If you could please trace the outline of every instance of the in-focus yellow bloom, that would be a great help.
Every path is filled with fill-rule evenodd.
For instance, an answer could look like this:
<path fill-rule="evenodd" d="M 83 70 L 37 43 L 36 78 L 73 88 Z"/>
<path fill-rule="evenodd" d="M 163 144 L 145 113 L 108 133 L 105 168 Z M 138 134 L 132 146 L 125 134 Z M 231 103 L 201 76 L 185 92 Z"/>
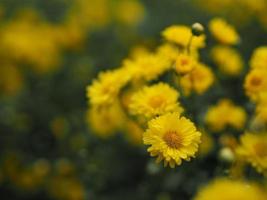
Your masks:
<path fill-rule="evenodd" d="M 217 178 L 210 183 L 199 190 L 197 194 L 194 198 L 194 200 L 262 200 L 266 199 L 266 198 L 263 192 L 257 185 L 246 182 L 233 180 L 222 178 Z"/>
<path fill-rule="evenodd" d="M 183 160 L 189 161 L 194 156 L 198 149 L 198 146 L 200 142 L 201 133 L 197 131 L 195 125 L 188 119 L 184 117 L 180 117 L 180 113 L 168 113 L 158 117 L 148 122 L 148 128 L 145 132 L 143 136 L 143 140 L 145 145 L 152 145 L 147 149 L 151 156 L 157 156 L 157 162 L 164 160 L 164 166 L 169 165 L 172 169 L 176 165 L 180 165 Z"/>
<path fill-rule="evenodd" d="M 226 126 L 230 126 L 234 128 L 239 130 L 243 128 L 245 124 L 247 116 L 245 110 L 241 107 L 234 105 L 231 100 L 227 99 L 221 99 L 218 103 L 217 105 L 213 106 L 210 107 L 205 117 L 205 121 L 211 130 L 216 131 L 222 131 Z"/>
<path fill-rule="evenodd" d="M 176 60 L 175 65 L 175 71 L 180 74 L 185 74 L 190 72 L 194 69 L 197 64 L 197 63 L 196 59 L 191 56 L 187 54 L 181 53 L 183 54 L 179 54 Z"/>
<path fill-rule="evenodd" d="M 233 48 L 226 46 L 216 46 L 212 49 L 211 54 L 212 58 L 215 63 L 216 63 L 220 70 L 222 72 L 225 74 L 234 76 L 239 75 L 243 68 L 243 61 L 238 51 Z"/>
<path fill-rule="evenodd" d="M 180 78 L 180 84 L 185 94 L 185 95 L 189 95 L 192 91 L 194 91 L 198 94 L 202 94 L 213 84 L 214 80 L 214 76 L 210 68 L 203 64 L 199 63 L 198 63 L 193 70 L 189 73 Z"/>
<path fill-rule="evenodd" d="M 107 138 L 114 134 L 117 131 L 123 128 L 124 123 L 126 119 L 126 117 L 123 112 L 123 111 L 118 102 L 117 102 L 112 105 L 107 107 L 97 108 L 99 107 L 92 107 L 87 113 L 87 120 L 88 124 L 94 133 L 98 136 L 102 138 Z"/>
<path fill-rule="evenodd" d="M 240 140 L 241 142 L 240 146 L 236 150 L 238 154 L 248 162 L 254 167 L 255 167 L 258 172 L 266 174 L 267 172 L 267 133 L 257 133 L 259 134 L 253 133 L 245 133 L 245 134 L 241 136 Z"/>
<path fill-rule="evenodd" d="M 212 34 L 220 43 L 228 45 L 233 45 L 237 44 L 240 40 L 239 36 L 234 27 L 227 23 L 224 19 L 220 18 L 215 18 L 211 20 L 209 24 L 209 28 Z"/>
<path fill-rule="evenodd" d="M 137 56 L 133 59 L 128 59 L 124 61 L 124 67 L 127 71 L 133 80 L 143 80 L 148 81 L 156 79 L 159 76 L 171 68 L 171 67 L 170 63 L 168 59 L 162 59 L 162 56 L 156 54 L 144 52 L 142 55 L 142 53 Z"/>
<path fill-rule="evenodd" d="M 179 106 L 179 104 L 178 99 L 180 95 L 179 92 L 174 89 L 167 84 L 165 83 L 160 83 L 150 86 L 146 86 L 132 95 L 130 102 L 129 108 L 131 113 L 134 115 L 142 115 L 148 118 L 154 117 L 155 116 L 164 114 L 168 112 L 176 111 L 181 113 L 183 109 Z"/>
<path fill-rule="evenodd" d="M 262 92 L 267 92 L 267 78 L 266 80 L 267 74 L 267 69 L 252 69 L 247 75 L 245 79 L 244 87 L 247 95 L 249 96 L 251 100 L 256 101 L 258 100 L 259 96 Z"/>
<path fill-rule="evenodd" d="M 87 86 L 87 96 L 91 105 L 94 106 L 98 107 L 110 105 L 116 100 L 121 89 L 126 85 L 129 80 L 130 77 L 128 73 L 123 69 L 118 69 L 118 70 L 103 72 L 99 74 L 98 79 L 94 80 L 92 84 L 92 85 Z"/>
<path fill-rule="evenodd" d="M 182 25 L 175 25 L 168 27 L 164 30 L 163 29 L 162 36 L 168 41 L 173 42 L 184 48 L 189 44 L 191 36 L 192 36 L 191 30 L 189 27 Z M 193 49 L 196 48 L 201 48 L 205 47 L 205 36 L 203 35 L 200 36 L 191 38 L 193 39 L 192 40 L 191 46 Z"/>
<path fill-rule="evenodd" d="M 267 46 L 261 46 L 263 47 L 256 48 L 253 53 L 252 57 L 250 61 L 250 67 L 254 69 L 263 69 L 267 70 Z"/>

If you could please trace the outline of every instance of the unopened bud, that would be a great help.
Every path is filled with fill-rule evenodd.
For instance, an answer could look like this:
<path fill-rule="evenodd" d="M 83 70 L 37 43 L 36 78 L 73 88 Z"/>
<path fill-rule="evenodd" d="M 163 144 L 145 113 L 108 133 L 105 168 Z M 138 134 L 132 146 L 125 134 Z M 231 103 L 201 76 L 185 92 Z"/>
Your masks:
<path fill-rule="evenodd" d="M 202 24 L 198 23 L 194 23 L 191 28 L 192 34 L 195 36 L 199 36 L 203 34 L 204 32 L 204 28 Z"/>

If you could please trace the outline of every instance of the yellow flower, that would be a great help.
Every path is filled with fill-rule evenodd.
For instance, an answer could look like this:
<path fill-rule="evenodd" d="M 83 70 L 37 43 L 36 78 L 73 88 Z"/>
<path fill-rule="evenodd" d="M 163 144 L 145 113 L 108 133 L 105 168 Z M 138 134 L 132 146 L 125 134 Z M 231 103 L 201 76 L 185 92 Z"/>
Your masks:
<path fill-rule="evenodd" d="M 241 136 L 240 140 L 241 142 L 240 146 L 236 148 L 237 153 L 254 167 L 259 173 L 263 173 L 266 174 L 267 172 L 267 133 L 257 133 L 259 134 L 253 133 L 245 133 L 245 134 Z"/>
<path fill-rule="evenodd" d="M 162 36 L 168 41 L 173 42 L 184 48 L 189 44 L 190 39 L 192 35 L 191 30 L 189 27 L 182 25 L 175 25 L 168 27 L 164 30 L 163 29 Z M 191 45 L 192 48 L 201 48 L 205 47 L 205 36 L 203 35 L 197 37 L 193 37 Z"/>
<path fill-rule="evenodd" d="M 202 135 L 201 136 L 201 142 L 199 148 L 198 154 L 201 156 L 204 156 L 210 153 L 214 147 L 214 140 L 208 133 L 201 131 Z"/>
<path fill-rule="evenodd" d="M 160 45 L 157 50 L 157 55 L 161 57 L 163 58 L 161 59 L 167 59 L 169 61 L 170 65 L 174 62 L 179 54 L 179 49 L 172 44 L 168 43 L 163 43 L 165 44 Z"/>
<path fill-rule="evenodd" d="M 118 20 L 120 22 L 127 25 L 134 26 L 138 25 L 144 18 L 144 16 L 145 12 L 144 7 L 141 3 L 141 2 L 134 0 L 128 0 L 126 1 L 118 1 L 114 7 L 115 9 L 114 14 L 115 12 L 115 16 Z"/>
<path fill-rule="evenodd" d="M 267 121 L 267 92 L 265 92 L 260 94 L 259 102 L 257 103 L 256 110 L 256 120 L 262 123 L 266 123 Z"/>
<path fill-rule="evenodd" d="M 228 125 L 234 128 L 239 130 L 243 128 L 246 121 L 246 117 L 247 117 L 246 113 L 242 107 L 236 106 L 233 104 L 231 100 L 227 99 L 221 99 L 216 106 L 211 106 L 206 114 L 205 119 L 205 121 L 211 130 L 216 131 L 221 131 Z"/>
<path fill-rule="evenodd" d="M 118 102 L 116 102 L 112 105 L 107 107 L 98 108 L 98 107 L 91 107 L 87 113 L 87 121 L 90 128 L 96 135 L 103 138 L 107 138 L 114 134 L 117 131 L 123 128 L 123 125 L 125 121 L 126 117 L 123 112 L 123 111 Z"/>
<path fill-rule="evenodd" d="M 116 100 L 121 89 L 126 85 L 129 80 L 130 77 L 126 70 L 122 69 L 118 69 L 118 70 L 109 71 L 100 73 L 97 79 L 93 81 L 92 85 L 87 86 L 87 96 L 89 99 L 91 105 L 94 106 L 98 107 L 110 105 Z"/>
<path fill-rule="evenodd" d="M 130 109 L 130 113 L 134 115 L 143 115 L 148 118 L 154 117 L 155 116 L 164 114 L 168 112 L 177 111 L 182 112 L 182 108 L 179 105 L 178 99 L 180 94 L 175 89 L 171 88 L 168 84 L 164 83 L 160 83 L 150 86 L 146 86 L 132 95 L 130 102 L 129 109 Z"/>
<path fill-rule="evenodd" d="M 267 74 L 267 70 L 261 69 L 252 69 L 247 75 L 245 79 L 244 87 L 247 95 L 249 96 L 251 100 L 256 101 L 258 100 L 260 93 L 265 92 L 267 91 L 267 78 L 266 80 Z"/>
<path fill-rule="evenodd" d="M 132 60 L 128 59 L 124 61 L 124 67 L 129 74 L 133 80 L 141 80 L 150 81 L 155 79 L 162 74 L 167 70 L 169 70 L 171 67 L 170 63 L 168 59 L 162 59 L 162 56 L 157 54 L 149 53 L 144 52 L 144 53 L 139 54 L 133 59 Z"/>
<path fill-rule="evenodd" d="M 131 120 L 127 120 L 125 129 L 126 133 L 126 137 L 131 144 L 136 145 L 141 145 L 142 143 L 143 129 L 138 125 L 139 124 Z"/>
<path fill-rule="evenodd" d="M 250 61 L 250 64 L 251 68 L 258 69 L 263 69 L 267 70 L 267 63 L 266 65 L 267 59 L 267 46 L 261 46 L 263 47 L 256 48 L 253 53 L 252 57 Z"/>
<path fill-rule="evenodd" d="M 187 54 L 181 53 L 183 54 L 179 54 L 176 60 L 175 65 L 175 70 L 177 73 L 184 74 L 191 72 L 197 64 L 197 61 L 191 56 Z"/>
<path fill-rule="evenodd" d="M 211 20 L 209 24 L 209 28 L 213 36 L 220 42 L 227 45 L 233 45 L 237 44 L 240 40 L 239 36 L 235 29 L 223 19 L 221 18 L 215 18 Z"/>
<path fill-rule="evenodd" d="M 189 161 L 194 156 L 198 149 L 198 146 L 200 142 L 201 133 L 197 131 L 195 125 L 188 119 L 184 117 L 180 117 L 180 113 L 168 113 L 158 117 L 148 122 L 148 128 L 145 132 L 143 136 L 143 140 L 145 145 L 152 145 L 147 149 L 151 156 L 157 156 L 157 162 L 164 160 L 164 166 L 169 165 L 172 169 L 176 165 L 180 165 L 183 160 Z"/>
<path fill-rule="evenodd" d="M 230 47 L 226 46 L 217 46 L 212 49 L 211 54 L 212 58 L 214 61 L 218 66 L 221 72 L 222 72 L 228 75 L 234 75 L 232 76 L 239 75 L 243 68 L 243 61 L 238 51 Z"/>
<path fill-rule="evenodd" d="M 263 191 L 261 191 L 257 185 L 246 182 L 234 180 L 223 178 L 217 178 L 207 185 L 201 188 L 200 189 L 197 194 L 194 198 L 194 200 L 263 200 L 265 199 Z"/>
<path fill-rule="evenodd" d="M 189 95 L 192 91 L 194 91 L 198 94 L 202 94 L 211 86 L 214 81 L 214 76 L 210 68 L 203 64 L 199 63 L 198 63 L 192 71 L 184 76 L 180 78 L 180 84 L 185 94 L 185 95 Z"/>

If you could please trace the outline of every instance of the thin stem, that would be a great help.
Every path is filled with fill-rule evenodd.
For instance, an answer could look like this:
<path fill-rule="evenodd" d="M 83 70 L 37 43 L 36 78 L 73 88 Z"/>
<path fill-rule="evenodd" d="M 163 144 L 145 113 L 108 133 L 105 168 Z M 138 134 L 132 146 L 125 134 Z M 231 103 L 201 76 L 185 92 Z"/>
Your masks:
<path fill-rule="evenodd" d="M 189 41 L 186 48 L 188 54 L 190 54 L 190 49 L 194 35 L 192 33 L 189 40 Z"/>

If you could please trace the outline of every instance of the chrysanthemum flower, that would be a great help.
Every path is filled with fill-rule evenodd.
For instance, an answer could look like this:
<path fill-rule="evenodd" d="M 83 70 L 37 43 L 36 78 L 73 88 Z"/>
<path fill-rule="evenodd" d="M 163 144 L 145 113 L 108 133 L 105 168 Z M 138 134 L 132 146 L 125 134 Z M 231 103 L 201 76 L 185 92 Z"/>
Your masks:
<path fill-rule="evenodd" d="M 259 95 L 263 92 L 267 92 L 267 78 L 266 80 L 267 74 L 267 70 L 263 69 L 252 69 L 247 75 L 245 79 L 244 87 L 247 95 L 252 99 L 250 100 L 257 101 L 259 97 Z"/>
<path fill-rule="evenodd" d="M 191 28 L 188 27 L 183 25 L 174 25 L 169 27 L 167 27 L 164 31 L 163 29 L 162 35 L 165 39 L 171 42 L 173 42 L 184 48 L 187 47 L 188 44 L 192 35 Z M 197 37 L 193 37 L 191 45 L 192 48 L 201 48 L 205 47 L 205 36 L 203 35 Z"/>
<path fill-rule="evenodd" d="M 87 87 L 87 96 L 89 99 L 90 104 L 97 107 L 106 106 L 112 104 L 116 99 L 121 89 L 126 85 L 130 78 L 130 77 L 126 70 L 122 69 L 117 70 L 104 72 L 99 74 L 98 79 L 94 80 L 92 84 Z"/>
<path fill-rule="evenodd" d="M 107 138 L 114 134 L 117 131 L 123 128 L 124 122 L 126 121 L 126 117 L 121 107 L 118 102 L 116 102 L 111 105 L 107 107 L 100 107 L 102 108 L 96 107 L 92 107 L 88 110 L 87 115 L 87 120 L 88 124 L 94 133 L 98 136 L 102 138 Z"/>
<path fill-rule="evenodd" d="M 259 99 L 258 103 L 257 101 L 256 112 L 256 121 L 263 123 L 267 123 L 267 91 L 262 93 L 261 92 Z"/>
<path fill-rule="evenodd" d="M 180 94 L 175 89 L 171 88 L 168 84 L 164 83 L 160 83 L 150 86 L 146 86 L 132 95 L 130 102 L 129 108 L 131 113 L 135 115 L 142 115 L 148 118 L 154 117 L 155 116 L 164 114 L 168 112 L 176 111 L 181 113 L 182 109 L 179 105 L 178 99 Z"/>
<path fill-rule="evenodd" d="M 229 75 L 236 76 L 234 75 L 239 75 L 243 68 L 243 61 L 238 51 L 233 48 L 226 46 L 216 46 L 212 49 L 211 54 L 212 58 L 214 62 L 218 65 L 218 67 L 222 73 Z"/>
<path fill-rule="evenodd" d="M 233 104 L 231 100 L 227 99 L 221 99 L 218 103 L 217 105 L 213 106 L 210 107 L 205 117 L 205 121 L 211 130 L 216 131 L 222 131 L 226 126 L 230 126 L 234 128 L 239 130 L 243 128 L 246 121 L 246 113 L 242 107 L 237 106 Z"/>
<path fill-rule="evenodd" d="M 180 83 L 180 84 L 185 94 L 185 95 L 189 95 L 192 91 L 194 91 L 199 94 L 203 94 L 212 84 L 214 81 L 214 76 L 210 68 L 203 64 L 199 63 L 197 63 L 197 64 L 193 70 L 189 73 L 182 77 L 181 76 Z"/>
<path fill-rule="evenodd" d="M 211 20 L 209 24 L 209 28 L 211 32 L 216 39 L 223 44 L 229 45 L 233 45 L 237 44 L 240 40 L 239 36 L 234 27 L 227 23 L 224 19 L 220 18 L 215 18 Z"/>
<path fill-rule="evenodd" d="M 158 54 L 148 53 L 142 53 L 144 54 L 139 54 L 132 60 L 128 59 L 124 61 L 124 67 L 133 80 L 141 80 L 150 81 L 155 79 L 162 74 L 167 70 L 171 68 L 171 67 L 170 63 L 168 59 L 162 59 L 162 56 L 156 55 Z"/>
<path fill-rule="evenodd" d="M 188 161 L 194 156 L 198 149 L 198 146 L 200 142 L 201 133 L 197 131 L 195 125 L 188 119 L 184 117 L 180 117 L 180 113 L 168 113 L 151 120 L 148 124 L 148 128 L 145 132 L 143 136 L 143 140 L 145 145 L 152 145 L 147 149 L 151 156 L 157 156 L 156 162 L 164 161 L 164 166 L 168 165 L 172 168 L 182 163 L 182 160 L 186 160 Z"/>
<path fill-rule="evenodd" d="M 218 178 L 213 181 L 199 190 L 197 194 L 194 198 L 194 200 L 262 200 L 266 199 L 266 198 L 263 192 L 257 185 L 246 182 L 233 180 L 222 178 Z"/>
<path fill-rule="evenodd" d="M 197 62 L 195 58 L 187 54 L 183 53 L 181 54 L 179 54 L 176 60 L 175 65 L 175 71 L 180 74 L 185 74 L 191 72 L 197 64 Z"/>
<path fill-rule="evenodd" d="M 261 46 L 263 47 L 256 48 L 253 53 L 252 57 L 250 61 L 250 64 L 251 68 L 258 69 L 263 69 L 267 70 L 267 63 L 266 65 L 267 59 L 267 46 Z"/>
<path fill-rule="evenodd" d="M 236 150 L 238 154 L 242 157 L 254 167 L 255 167 L 258 172 L 266 174 L 267 172 L 267 133 L 258 133 L 260 134 L 252 133 L 245 133 L 245 134 L 241 136 L 240 141 L 241 139 L 241 143 L 237 150 Z"/>

